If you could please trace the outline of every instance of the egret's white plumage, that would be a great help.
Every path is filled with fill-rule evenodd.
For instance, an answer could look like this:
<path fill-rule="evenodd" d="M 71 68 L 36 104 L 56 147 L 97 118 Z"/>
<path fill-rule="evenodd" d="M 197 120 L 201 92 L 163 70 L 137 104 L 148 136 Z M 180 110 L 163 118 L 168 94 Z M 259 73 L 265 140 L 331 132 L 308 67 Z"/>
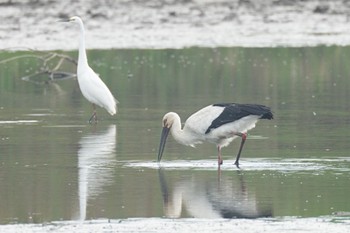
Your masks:
<path fill-rule="evenodd" d="M 163 153 L 165 144 L 169 131 L 178 143 L 194 147 L 195 145 L 206 141 L 217 145 L 218 151 L 218 162 L 220 166 L 222 162 L 221 153 L 221 148 L 229 145 L 236 137 L 242 137 L 241 146 L 235 162 L 236 166 L 239 167 L 239 157 L 245 141 L 247 131 L 255 127 L 256 122 L 260 119 L 272 119 L 273 117 L 270 108 L 262 105 L 248 104 L 214 104 L 203 108 L 190 116 L 186 121 L 183 128 L 181 126 L 181 121 L 179 115 L 174 112 L 170 112 L 164 115 L 162 122 L 163 128 L 158 156 L 158 160 L 160 161 Z"/>
<path fill-rule="evenodd" d="M 92 69 L 88 64 L 86 52 L 85 41 L 85 31 L 84 27 L 83 22 L 79 16 L 74 16 L 68 19 L 69 22 L 77 22 L 80 28 L 79 49 L 79 54 L 77 72 L 78 81 L 80 89 L 83 95 L 87 100 L 93 104 L 94 112 L 90 120 L 95 119 L 96 122 L 96 116 L 95 105 L 106 109 L 109 114 L 113 115 L 117 113 L 117 105 L 118 101 L 114 97 L 108 88 L 105 84 L 100 78 Z"/>

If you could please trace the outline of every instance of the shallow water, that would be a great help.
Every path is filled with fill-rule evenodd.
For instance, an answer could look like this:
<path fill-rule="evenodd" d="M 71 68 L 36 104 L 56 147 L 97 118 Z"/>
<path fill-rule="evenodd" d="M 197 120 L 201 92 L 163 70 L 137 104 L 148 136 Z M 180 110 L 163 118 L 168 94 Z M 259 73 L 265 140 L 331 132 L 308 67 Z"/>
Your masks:
<path fill-rule="evenodd" d="M 350 192 L 349 125 L 349 111 L 350 69 L 347 63 L 350 52 L 350 47 L 316 47 L 312 48 L 275 48 L 261 49 L 227 48 L 211 49 L 195 48 L 179 50 L 127 50 L 89 51 L 89 60 L 92 66 L 101 76 L 119 101 L 119 114 L 115 117 L 109 116 L 103 109 L 98 110 L 100 122 L 96 125 L 89 125 L 87 121 L 91 113 L 91 106 L 81 95 L 75 79 L 48 82 L 46 77 L 39 77 L 33 82 L 23 81 L 21 77 L 30 75 L 41 63 L 32 59 L 23 59 L 0 65 L 0 223 L 39 223 L 51 221 L 107 218 L 112 219 L 143 217 L 249 218 L 294 216 L 313 217 L 328 215 L 345 215 L 350 212 L 348 197 Z M 270 106 L 276 118 L 271 121 L 261 120 L 250 133 L 241 158 L 241 170 L 232 165 L 240 143 L 236 140 L 228 147 L 223 149 L 224 162 L 221 171 L 217 171 L 215 146 L 210 144 L 198 145 L 196 149 L 179 145 L 169 137 L 161 164 L 157 164 L 156 158 L 161 128 L 161 118 L 167 111 L 176 111 L 184 120 L 193 112 L 209 104 L 218 102 L 258 103 Z M 1 52 L 0 59 L 22 54 Z M 67 65 L 65 71 L 74 72 L 74 67 Z"/>

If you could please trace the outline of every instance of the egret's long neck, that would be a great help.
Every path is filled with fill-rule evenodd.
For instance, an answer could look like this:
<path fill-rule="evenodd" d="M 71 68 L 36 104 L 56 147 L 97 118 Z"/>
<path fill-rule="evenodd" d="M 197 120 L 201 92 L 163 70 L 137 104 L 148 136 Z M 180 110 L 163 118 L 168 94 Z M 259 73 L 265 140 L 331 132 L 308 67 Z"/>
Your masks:
<path fill-rule="evenodd" d="M 85 44 L 85 31 L 84 26 L 82 21 L 78 21 L 79 23 L 80 30 L 79 41 L 79 53 L 78 64 L 78 68 L 79 70 L 79 66 L 83 66 L 88 64 L 87 62 L 87 58 Z"/>

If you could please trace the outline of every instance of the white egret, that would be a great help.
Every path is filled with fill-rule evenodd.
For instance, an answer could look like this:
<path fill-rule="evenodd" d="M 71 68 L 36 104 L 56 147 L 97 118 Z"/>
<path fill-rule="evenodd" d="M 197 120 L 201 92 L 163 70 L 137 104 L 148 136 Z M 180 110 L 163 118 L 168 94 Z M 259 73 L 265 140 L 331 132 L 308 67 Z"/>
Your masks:
<path fill-rule="evenodd" d="M 190 116 L 186 121 L 182 130 L 181 127 L 181 121 L 178 113 L 170 112 L 164 115 L 162 122 L 163 129 L 160 142 L 158 156 L 158 161 L 161 160 L 167 137 L 170 131 L 175 140 L 179 143 L 185 145 L 194 146 L 205 141 L 216 144 L 218 152 L 218 165 L 220 166 L 223 162 L 221 154 L 221 148 L 229 145 L 235 138 L 240 137 L 242 138 L 239 150 L 234 164 L 239 168 L 239 160 L 241 152 L 247 136 L 247 131 L 255 127 L 256 122 L 260 119 L 273 119 L 273 115 L 270 108 L 262 105 L 251 104 L 222 103 L 224 104 L 214 104 L 203 108 Z"/>
<path fill-rule="evenodd" d="M 59 21 L 66 22 L 75 22 L 79 25 L 80 29 L 79 50 L 79 54 L 77 70 L 77 74 L 79 86 L 81 91 L 83 95 L 88 101 L 92 103 L 93 109 L 93 113 L 89 120 L 90 124 L 93 119 L 95 123 L 97 122 L 96 105 L 106 109 L 109 114 L 114 115 L 117 113 L 117 105 L 118 101 L 114 97 L 104 82 L 100 78 L 92 69 L 88 64 L 85 45 L 85 31 L 84 27 L 83 22 L 80 17 L 74 16 L 67 19 Z"/>

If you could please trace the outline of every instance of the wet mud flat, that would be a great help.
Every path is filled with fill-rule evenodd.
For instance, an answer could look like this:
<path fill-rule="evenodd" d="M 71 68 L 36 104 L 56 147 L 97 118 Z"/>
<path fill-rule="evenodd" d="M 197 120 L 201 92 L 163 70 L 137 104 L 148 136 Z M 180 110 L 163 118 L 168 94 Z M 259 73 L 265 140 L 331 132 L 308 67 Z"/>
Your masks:
<path fill-rule="evenodd" d="M 0 5 L 0 49 L 21 49 L 28 48 L 40 50 L 71 50 L 77 48 L 77 28 L 72 25 L 57 22 L 58 19 L 78 15 L 84 20 L 87 32 L 87 47 L 91 49 L 130 48 L 181 48 L 194 46 L 207 47 L 229 46 L 262 47 L 289 46 L 350 45 L 350 32 L 349 28 L 350 10 L 350 2 L 341 0 L 328 1 L 316 0 L 297 1 L 271 0 L 264 1 L 254 0 L 235 0 L 231 1 L 219 0 L 154 0 L 148 1 L 126 0 L 97 2 L 90 0 L 86 1 L 80 0 L 72 2 L 59 1 L 1 0 Z"/>
<path fill-rule="evenodd" d="M 20 232 L 26 233 L 35 232 L 70 232 L 74 233 L 87 232 L 170 232 L 187 232 L 191 233 L 202 232 L 244 232 L 248 233 L 263 232 L 300 232 L 317 233 L 340 232 L 348 232 L 350 220 L 339 217 L 323 217 L 321 218 L 292 218 L 270 219 L 258 219 L 254 220 L 248 219 L 234 219 L 230 220 L 216 219 L 173 219 L 151 218 L 120 219 L 112 220 L 97 220 L 81 222 L 55 222 L 47 224 L 30 224 L 4 225 L 0 226 L 0 231 L 5 233 Z"/>

